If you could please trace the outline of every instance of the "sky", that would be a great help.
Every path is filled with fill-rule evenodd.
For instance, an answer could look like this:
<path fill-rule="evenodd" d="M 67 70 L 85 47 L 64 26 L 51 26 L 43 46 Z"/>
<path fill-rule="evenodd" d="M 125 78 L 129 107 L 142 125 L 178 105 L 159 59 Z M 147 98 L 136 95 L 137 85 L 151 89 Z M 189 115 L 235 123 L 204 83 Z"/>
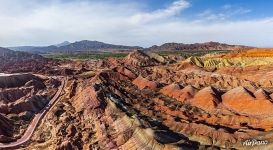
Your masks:
<path fill-rule="evenodd" d="M 261 47 L 273 47 L 273 1 L 269 0 L 26 0 L 0 0 L 0 47 L 31 45 L 36 46 L 42 46 L 56 44 L 65 41 L 95 40 L 108 43 L 148 47 L 154 45 L 160 45 L 167 42 L 194 43 L 213 41 L 221 42 L 231 44 L 238 44 Z"/>

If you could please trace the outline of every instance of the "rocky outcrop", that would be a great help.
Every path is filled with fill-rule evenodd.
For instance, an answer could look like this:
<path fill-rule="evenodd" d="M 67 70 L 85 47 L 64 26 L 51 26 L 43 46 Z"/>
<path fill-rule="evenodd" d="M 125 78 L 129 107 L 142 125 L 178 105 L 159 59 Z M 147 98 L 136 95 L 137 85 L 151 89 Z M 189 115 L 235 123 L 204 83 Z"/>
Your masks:
<path fill-rule="evenodd" d="M 35 91 L 45 89 L 46 87 L 46 85 L 42 82 L 40 81 L 42 80 L 39 81 L 35 79 L 33 80 L 28 81 L 25 85 L 27 87 L 34 87 L 34 89 Z"/>
<path fill-rule="evenodd" d="M 141 51 L 136 51 L 132 53 L 131 53 L 126 57 L 124 58 L 124 62 L 126 65 L 139 66 L 143 67 L 148 66 L 153 66 L 159 64 L 159 60 L 158 62 L 157 60 L 153 58 L 148 56 L 148 55 Z"/>
<path fill-rule="evenodd" d="M 20 88 L 22 89 L 18 88 L 20 89 L 15 88 L 17 89 L 11 88 L 13 89 L 2 90 L 0 93 L 0 98 L 1 102 L 5 104 L 16 101 L 17 100 L 25 96 L 29 93 L 31 92 L 32 88 Z"/>
<path fill-rule="evenodd" d="M 13 131 L 13 124 L 11 120 L 10 120 L 4 116 L 0 114 L 0 135 L 9 136 L 11 136 Z"/>
<path fill-rule="evenodd" d="M 73 145 L 72 145 L 70 141 L 64 141 L 61 143 L 62 144 L 57 147 L 56 146 L 56 150 L 72 150 L 77 148 Z"/>
<path fill-rule="evenodd" d="M 224 105 L 230 109 L 238 113 L 251 116 L 270 117 L 273 115 L 271 110 L 273 109 L 273 104 L 270 100 L 269 96 L 263 91 L 259 90 L 255 92 L 255 94 L 242 87 L 239 87 L 229 91 L 222 96 L 223 102 Z M 257 97 L 254 96 L 256 95 Z"/>
<path fill-rule="evenodd" d="M 206 87 L 198 92 L 194 97 L 191 102 L 192 105 L 200 108 L 204 110 L 212 113 L 216 111 L 217 106 L 221 101 L 221 99 L 219 99 L 220 96 L 217 90 L 211 87 Z"/>
<path fill-rule="evenodd" d="M 5 143 L 13 141 L 15 139 L 11 136 L 13 135 L 14 125 L 11 120 L 10 120 L 4 116 L 0 114 L 0 142 Z"/>
<path fill-rule="evenodd" d="M 130 79 L 135 79 L 136 77 L 136 75 L 131 71 L 127 68 L 125 67 L 119 67 L 115 68 L 116 71 L 125 76 L 129 78 Z"/>
<path fill-rule="evenodd" d="M 168 96 L 178 100 L 178 101 L 183 102 L 192 98 L 193 98 L 194 94 L 196 90 L 194 87 L 190 86 L 191 85 L 184 87 L 182 90 L 178 84 L 171 84 L 167 86 L 166 86 L 160 90 L 161 93 Z"/>
<path fill-rule="evenodd" d="M 8 49 L 2 48 L 0 48 L 0 59 L 2 63 L 0 65 L 0 72 L 13 72 L 11 73 L 18 72 L 37 72 L 44 68 L 45 66 L 50 65 L 56 64 L 56 62 L 52 60 L 47 59 L 39 55 L 27 53 L 25 52 L 13 51 Z"/>
<path fill-rule="evenodd" d="M 47 97 L 36 95 L 28 98 L 24 98 L 20 99 L 13 103 L 9 104 L 10 112 L 11 113 L 19 114 L 19 113 L 27 111 L 30 111 L 34 113 L 38 113 L 40 110 L 44 108 L 49 101 Z"/>
<path fill-rule="evenodd" d="M 8 88 L 19 87 L 24 85 L 28 82 L 32 80 L 36 80 L 36 81 L 40 82 L 43 80 L 31 74 L 10 74 L 12 75 L 7 74 L 7 75 L 0 76 L 0 88 Z M 28 84 L 30 84 L 29 82 Z"/>
<path fill-rule="evenodd" d="M 99 100 L 97 93 L 94 87 L 88 87 L 81 92 L 76 95 L 75 100 L 74 102 L 73 100 L 73 104 L 76 110 L 76 111 L 80 111 L 84 109 L 89 110 L 95 109 L 101 107 L 103 104 L 103 102 Z"/>

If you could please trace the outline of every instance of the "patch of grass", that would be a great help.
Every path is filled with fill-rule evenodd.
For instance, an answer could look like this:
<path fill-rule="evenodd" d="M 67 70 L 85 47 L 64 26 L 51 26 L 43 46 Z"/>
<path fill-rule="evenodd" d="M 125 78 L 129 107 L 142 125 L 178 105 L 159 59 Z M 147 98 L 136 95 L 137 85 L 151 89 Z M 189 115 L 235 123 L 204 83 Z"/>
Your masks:
<path fill-rule="evenodd" d="M 62 53 L 54 54 L 47 54 L 43 55 L 44 57 L 49 58 L 63 60 L 83 60 L 96 59 L 94 60 L 101 59 L 106 59 L 111 57 L 114 58 L 119 58 L 124 57 L 129 53 L 114 53 L 106 52 L 102 52 L 100 53 L 81 53 L 65 54 L 60 54 Z"/>

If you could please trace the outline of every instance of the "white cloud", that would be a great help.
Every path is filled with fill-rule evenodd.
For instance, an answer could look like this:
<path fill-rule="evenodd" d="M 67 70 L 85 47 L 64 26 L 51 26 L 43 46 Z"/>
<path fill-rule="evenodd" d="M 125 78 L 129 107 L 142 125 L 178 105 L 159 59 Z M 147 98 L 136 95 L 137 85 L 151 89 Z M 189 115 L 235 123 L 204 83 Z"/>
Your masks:
<path fill-rule="evenodd" d="M 131 17 L 131 21 L 134 23 L 144 23 L 157 20 L 160 19 L 165 19 L 165 18 L 173 16 L 179 13 L 183 10 L 189 7 L 190 5 L 190 3 L 185 0 L 177 0 L 179 1 L 174 1 L 170 6 L 164 9 L 160 9 L 152 12 L 144 13 L 139 13 Z"/>
<path fill-rule="evenodd" d="M 242 44 L 258 46 L 272 46 L 273 40 L 273 18 L 265 18 L 248 20 L 234 21 L 226 17 L 220 21 L 218 15 L 211 22 L 201 18 L 197 21 L 195 20 L 177 19 L 177 15 L 183 12 L 186 8 L 190 9 L 190 3 L 184 0 L 175 1 L 165 8 L 160 9 L 150 12 L 144 11 L 142 5 L 131 1 L 122 1 L 125 3 L 115 3 L 115 1 L 103 1 L 71 0 L 68 2 L 57 0 L 44 1 L 43 3 L 37 0 L 30 0 L 26 2 L 21 0 L 0 0 L 0 46 L 30 45 L 44 45 L 53 44 L 67 40 L 72 41 L 87 39 L 88 40 L 97 40 L 117 44 L 148 46 L 155 44 L 161 44 L 165 42 L 182 42 L 186 43 L 212 41 L 217 41 L 238 44 Z M 241 9 L 237 14 L 243 12 Z M 209 15 L 214 12 L 208 12 Z"/>
<path fill-rule="evenodd" d="M 240 7 L 239 8 L 228 4 L 226 4 L 219 10 L 214 10 L 208 9 L 199 14 L 198 15 L 199 19 L 200 17 L 200 21 L 221 21 L 229 19 L 232 17 L 237 16 L 243 15 L 251 12 L 251 10 L 249 9 L 244 8 Z"/>

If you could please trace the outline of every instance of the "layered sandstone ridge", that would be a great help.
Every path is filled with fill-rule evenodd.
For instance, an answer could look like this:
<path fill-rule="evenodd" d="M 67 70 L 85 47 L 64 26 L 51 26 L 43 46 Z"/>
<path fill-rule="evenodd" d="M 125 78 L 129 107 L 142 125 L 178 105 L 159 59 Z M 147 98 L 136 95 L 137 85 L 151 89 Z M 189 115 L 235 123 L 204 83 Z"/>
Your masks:
<path fill-rule="evenodd" d="M 269 65 L 273 63 L 273 57 L 272 59 L 273 53 L 273 49 L 260 49 L 254 48 L 256 49 L 240 50 L 232 51 L 232 52 L 225 54 L 213 56 L 193 57 L 189 58 L 188 62 L 189 61 L 194 64 L 200 67 L 209 68 L 213 68 L 234 67 L 241 67 L 254 66 L 265 65 Z"/>

